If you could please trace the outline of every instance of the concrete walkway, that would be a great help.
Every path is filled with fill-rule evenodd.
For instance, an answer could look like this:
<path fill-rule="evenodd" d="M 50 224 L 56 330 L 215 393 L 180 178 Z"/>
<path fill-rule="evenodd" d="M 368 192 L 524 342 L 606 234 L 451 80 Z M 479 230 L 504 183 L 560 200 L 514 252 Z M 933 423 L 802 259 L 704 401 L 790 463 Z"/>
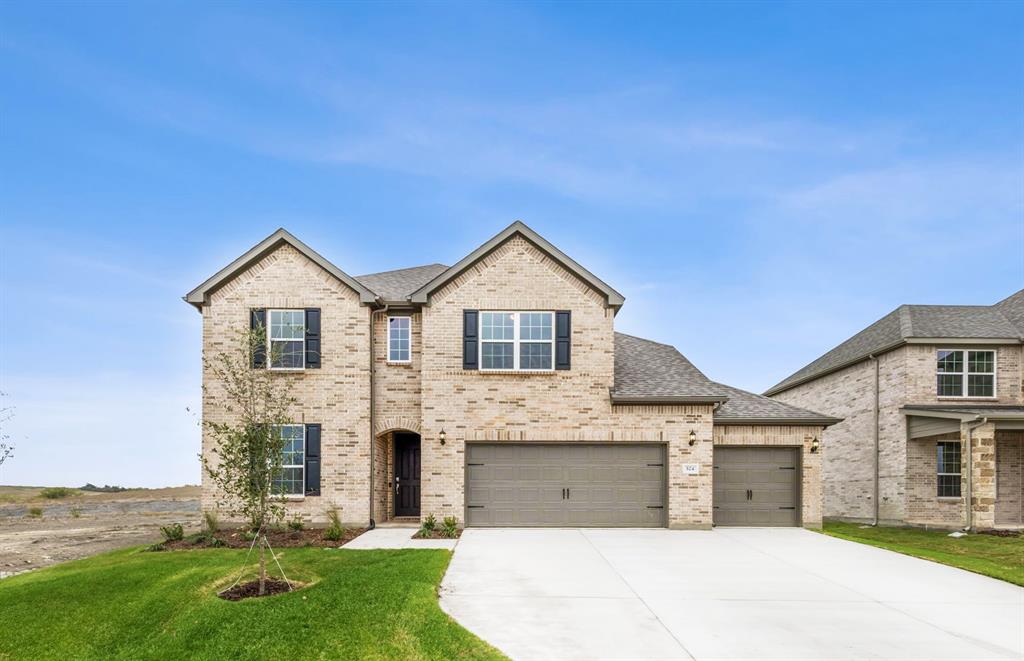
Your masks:
<path fill-rule="evenodd" d="M 474 529 L 465 531 L 441 588 L 441 607 L 470 630 L 516 659 L 1021 659 L 1024 654 L 1024 588 L 919 559 L 798 529 L 718 529 L 710 532 L 654 530 Z"/>
<path fill-rule="evenodd" d="M 454 549 L 458 541 L 457 539 L 413 539 L 412 536 L 417 532 L 418 528 L 402 527 L 379 527 L 368 531 L 344 545 L 342 548 L 359 550 L 380 549 L 404 549 L 408 548 L 419 549 Z"/>

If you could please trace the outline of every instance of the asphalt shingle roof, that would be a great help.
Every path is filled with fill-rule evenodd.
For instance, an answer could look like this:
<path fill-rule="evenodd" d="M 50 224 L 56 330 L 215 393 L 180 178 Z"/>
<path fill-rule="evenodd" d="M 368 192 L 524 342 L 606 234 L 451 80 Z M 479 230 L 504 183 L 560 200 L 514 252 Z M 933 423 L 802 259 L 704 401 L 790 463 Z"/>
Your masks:
<path fill-rule="evenodd" d="M 1015 340 L 1024 336 L 1024 289 L 994 305 L 988 306 L 921 305 L 903 305 L 770 388 L 766 393 L 770 395 L 821 376 L 879 353 L 892 349 L 911 338 L 990 338 Z"/>
<path fill-rule="evenodd" d="M 405 301 L 414 292 L 449 268 L 449 267 L 440 263 L 420 266 L 364 275 L 354 277 L 355 279 L 378 295 L 385 301 Z"/>
<path fill-rule="evenodd" d="M 820 421 L 824 425 L 838 420 L 719 383 L 713 382 L 672 346 L 620 333 L 615 333 L 615 383 L 612 393 L 613 401 L 666 401 L 689 398 L 725 400 L 714 414 L 715 421 L 744 420 L 770 422 L 774 420 L 799 421 Z"/>

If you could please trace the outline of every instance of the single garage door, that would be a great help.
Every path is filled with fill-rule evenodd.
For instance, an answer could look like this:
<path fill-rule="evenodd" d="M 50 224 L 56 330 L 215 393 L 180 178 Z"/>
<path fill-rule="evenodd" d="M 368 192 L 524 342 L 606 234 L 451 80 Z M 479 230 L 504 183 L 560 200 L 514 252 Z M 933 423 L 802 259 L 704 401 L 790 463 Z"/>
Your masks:
<path fill-rule="evenodd" d="M 800 469 L 798 448 L 759 447 L 719 447 L 714 448 L 713 489 L 713 523 L 722 526 L 798 526 L 800 522 Z"/>
<path fill-rule="evenodd" d="M 466 523 L 471 526 L 527 526 L 660 527 L 665 525 L 665 450 L 663 445 L 617 444 L 468 444 L 466 451 Z"/>

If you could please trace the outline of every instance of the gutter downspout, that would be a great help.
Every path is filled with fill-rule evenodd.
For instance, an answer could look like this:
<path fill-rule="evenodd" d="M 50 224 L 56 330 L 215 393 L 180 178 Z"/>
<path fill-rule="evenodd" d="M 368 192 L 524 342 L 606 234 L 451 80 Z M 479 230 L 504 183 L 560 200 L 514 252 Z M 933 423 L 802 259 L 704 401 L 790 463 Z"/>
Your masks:
<path fill-rule="evenodd" d="M 965 506 L 966 512 L 966 522 L 965 531 L 970 532 L 973 526 L 973 439 L 972 431 L 988 422 L 988 417 L 977 416 L 975 420 L 966 423 L 966 445 L 968 459 L 967 464 L 967 494 Z"/>
<path fill-rule="evenodd" d="M 369 395 L 370 417 L 370 439 L 371 443 L 369 455 L 369 465 L 370 469 L 369 476 L 369 529 L 373 531 L 375 527 L 374 510 L 375 501 L 374 494 L 374 484 L 376 439 L 375 430 L 376 426 L 375 395 L 375 374 L 376 370 L 375 353 L 375 315 L 379 312 L 387 312 L 390 306 L 385 304 L 381 310 L 370 310 L 369 321 L 369 345 L 370 349 L 369 380 L 370 391 Z"/>
<path fill-rule="evenodd" d="M 877 356 L 869 353 L 869 358 L 874 362 L 874 386 L 873 409 L 873 437 L 874 451 L 873 520 L 872 525 L 877 527 L 879 523 L 880 503 L 880 449 L 879 426 L 880 409 L 879 404 L 880 367 Z"/>

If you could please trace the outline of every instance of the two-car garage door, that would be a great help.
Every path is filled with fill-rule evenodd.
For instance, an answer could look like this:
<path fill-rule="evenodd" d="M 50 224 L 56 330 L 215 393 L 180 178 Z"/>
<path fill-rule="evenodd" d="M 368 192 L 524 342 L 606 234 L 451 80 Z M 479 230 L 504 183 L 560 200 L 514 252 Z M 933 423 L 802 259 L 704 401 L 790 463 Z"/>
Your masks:
<path fill-rule="evenodd" d="M 664 446 L 657 444 L 510 444 L 473 444 L 466 445 L 466 523 L 471 526 L 536 526 L 661 527 L 665 525 L 666 472 Z"/>

